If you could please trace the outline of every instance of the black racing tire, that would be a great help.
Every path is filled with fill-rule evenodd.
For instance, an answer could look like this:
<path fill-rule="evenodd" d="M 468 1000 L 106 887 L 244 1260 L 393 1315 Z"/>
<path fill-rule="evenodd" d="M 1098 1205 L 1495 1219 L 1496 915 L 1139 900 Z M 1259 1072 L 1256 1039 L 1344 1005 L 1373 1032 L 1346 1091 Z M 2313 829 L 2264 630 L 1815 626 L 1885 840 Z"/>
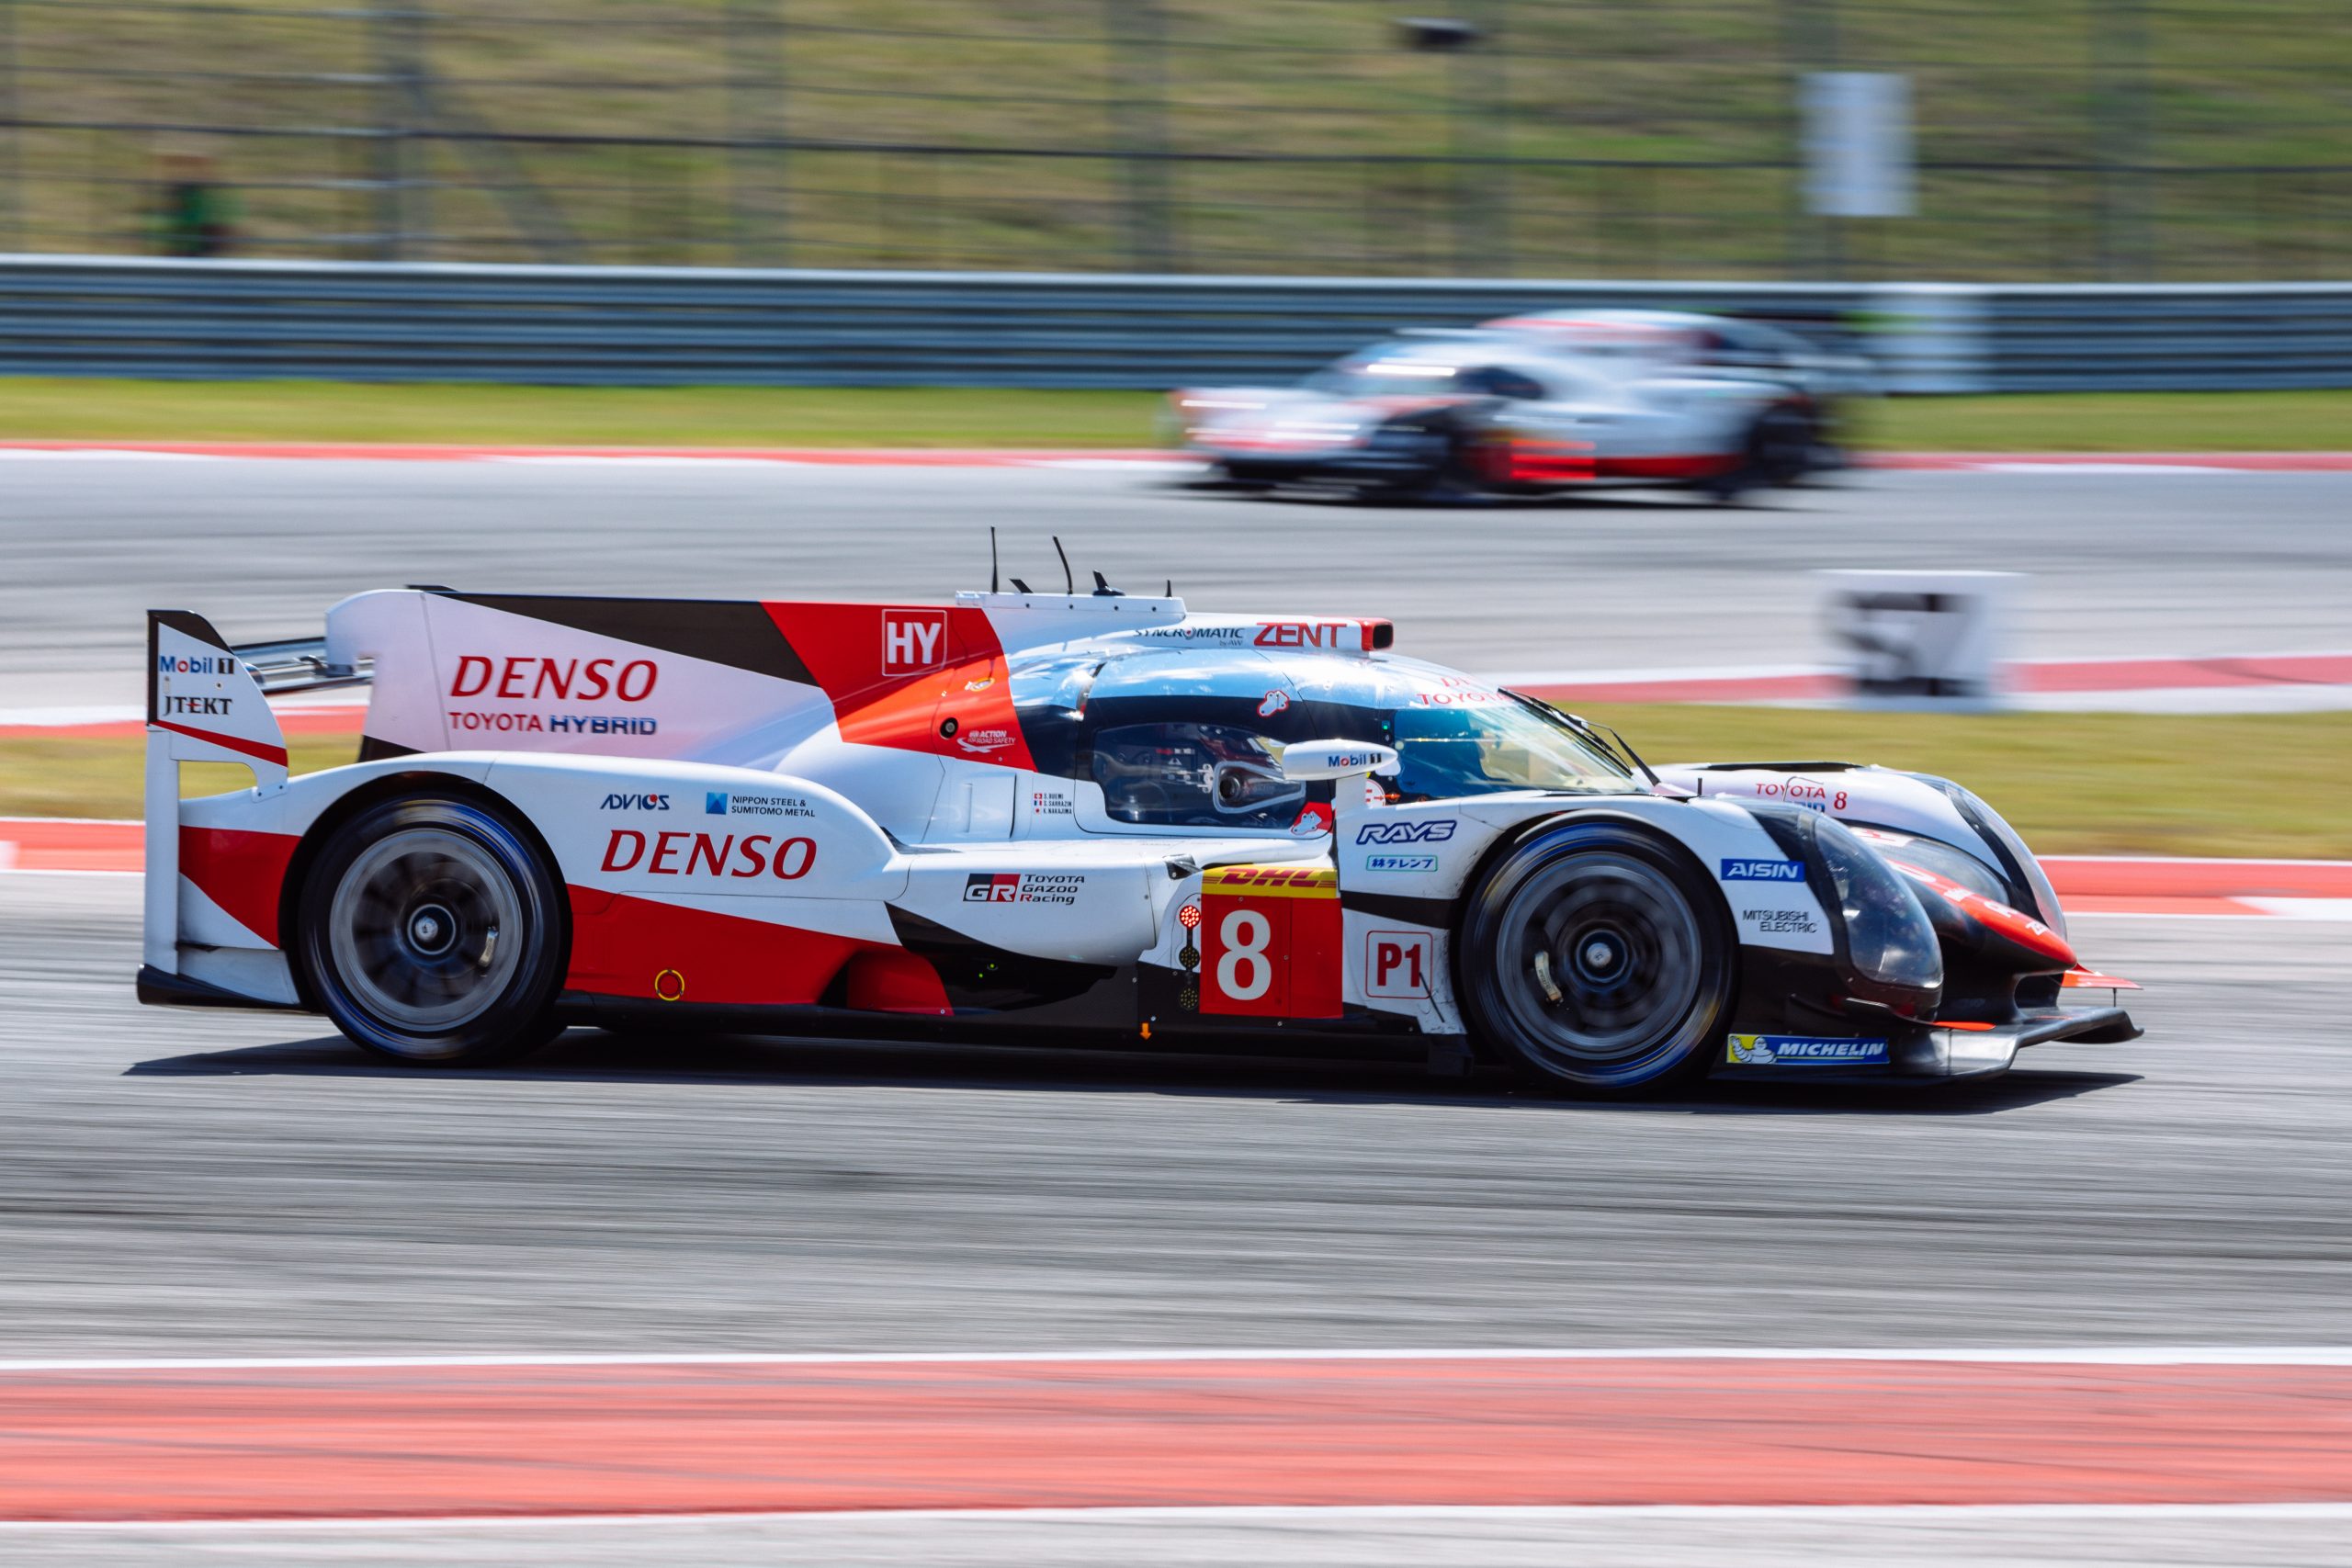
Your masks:
<path fill-rule="evenodd" d="M 538 1047 L 561 1032 L 553 1011 L 568 962 L 568 935 L 562 893 L 531 835 L 503 810 L 461 796 L 423 791 L 375 804 L 333 828 L 314 856 L 300 895 L 298 956 L 318 1003 L 346 1037 L 379 1056 L 418 1066 L 482 1066 L 511 1061 Z"/>
<path fill-rule="evenodd" d="M 1814 449 L 1818 436 L 1814 420 L 1800 408 L 1779 404 L 1761 412 L 1748 429 L 1737 466 L 1710 483 L 1718 500 L 1732 502 L 1747 491 L 1768 487 L 1792 487 L 1801 483 L 1814 466 Z"/>
<path fill-rule="evenodd" d="M 1691 1082 L 1706 1072 L 1731 1013 L 1736 985 L 1736 940 L 1720 896 L 1687 852 L 1662 833 L 1626 819 L 1564 819 L 1538 829 L 1496 860 L 1467 899 L 1457 950 L 1457 988 L 1471 1032 L 1538 1082 L 1600 1098 L 1653 1094 Z"/>

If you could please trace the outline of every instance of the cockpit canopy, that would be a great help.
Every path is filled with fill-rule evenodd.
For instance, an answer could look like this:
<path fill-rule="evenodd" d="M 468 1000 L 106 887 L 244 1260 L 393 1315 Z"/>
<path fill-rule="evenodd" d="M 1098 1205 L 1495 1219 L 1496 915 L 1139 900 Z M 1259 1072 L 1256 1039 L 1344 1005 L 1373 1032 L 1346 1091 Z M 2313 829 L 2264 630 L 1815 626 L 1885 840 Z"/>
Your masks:
<path fill-rule="evenodd" d="M 1330 786 L 1285 780 L 1279 762 L 1284 745 L 1310 739 L 1351 739 L 1393 747 L 1400 756 L 1399 776 L 1385 783 L 1402 800 L 1442 799 L 1530 789 L 1583 794 L 1639 792 L 1644 786 L 1624 763 L 1558 712 L 1436 666 L 1389 655 L 1343 657 L 1250 648 L 1114 648 L 1083 652 L 1067 648 L 1014 661 L 1010 671 L 1015 704 L 1040 770 L 1097 784 L 1114 822 L 1168 827 L 1277 830 L 1294 824 L 1310 801 L 1331 799 Z"/>

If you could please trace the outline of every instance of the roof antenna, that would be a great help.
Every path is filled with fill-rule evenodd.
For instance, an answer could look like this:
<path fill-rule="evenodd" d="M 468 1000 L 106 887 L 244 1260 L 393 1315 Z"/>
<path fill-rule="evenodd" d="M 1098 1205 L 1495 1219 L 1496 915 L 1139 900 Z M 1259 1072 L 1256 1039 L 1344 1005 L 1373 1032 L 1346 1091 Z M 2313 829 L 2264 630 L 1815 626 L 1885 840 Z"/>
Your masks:
<path fill-rule="evenodd" d="M 1066 596 L 1075 597 L 1074 577 L 1057 536 L 1052 536 L 1052 541 L 1064 568 L 1066 580 Z"/>
<path fill-rule="evenodd" d="M 1125 596 L 1123 592 L 1113 587 L 1108 583 L 1103 573 L 1098 570 L 1092 572 L 1094 583 L 1093 596 Z"/>
<path fill-rule="evenodd" d="M 1000 592 L 998 558 L 997 531 L 992 525 L 989 529 L 991 568 L 990 592 L 993 596 Z"/>
<path fill-rule="evenodd" d="M 1011 580 L 1015 590 L 1022 594 L 1028 595 L 1034 592 L 1023 580 L 1016 577 Z"/>
<path fill-rule="evenodd" d="M 1172 577 L 1166 581 L 1163 597 L 1173 598 L 1172 584 Z"/>

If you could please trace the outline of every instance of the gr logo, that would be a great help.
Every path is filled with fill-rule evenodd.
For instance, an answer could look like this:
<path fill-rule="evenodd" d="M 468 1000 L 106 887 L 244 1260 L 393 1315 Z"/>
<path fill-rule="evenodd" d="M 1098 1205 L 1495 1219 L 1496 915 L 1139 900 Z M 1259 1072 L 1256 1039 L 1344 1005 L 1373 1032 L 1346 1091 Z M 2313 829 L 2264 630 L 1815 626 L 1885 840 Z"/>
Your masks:
<path fill-rule="evenodd" d="M 945 662 L 946 611 L 938 609 L 891 609 L 882 611 L 883 654 L 880 671 L 885 675 L 915 674 L 942 667 Z"/>
<path fill-rule="evenodd" d="M 1360 828 L 1356 840 L 1357 844 L 1439 842 L 1450 840 L 1453 835 L 1456 824 L 1453 818 L 1428 819 L 1366 823 Z"/>

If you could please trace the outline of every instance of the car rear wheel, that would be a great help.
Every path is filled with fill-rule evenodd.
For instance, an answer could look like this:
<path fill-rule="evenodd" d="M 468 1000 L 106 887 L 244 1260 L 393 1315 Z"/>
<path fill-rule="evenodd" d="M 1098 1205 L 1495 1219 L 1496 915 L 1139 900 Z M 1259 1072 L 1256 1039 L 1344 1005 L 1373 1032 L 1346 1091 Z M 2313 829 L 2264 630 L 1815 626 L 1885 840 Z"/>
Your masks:
<path fill-rule="evenodd" d="M 1713 482 L 1713 487 L 1719 499 L 1733 500 L 1747 490 L 1767 487 L 1785 487 L 1798 484 L 1811 469 L 1817 434 L 1814 423 L 1802 409 L 1781 405 L 1765 411 L 1751 425 L 1737 466 Z"/>
<path fill-rule="evenodd" d="M 559 887 L 529 837 L 501 810 L 463 798 L 422 793 L 379 803 L 332 829 L 304 881 L 300 913 L 300 957 L 318 1000 L 339 1029 L 357 1044 L 399 1062 L 424 1066 L 480 1066 L 510 1060 L 544 1043 L 560 1031 L 552 1009 L 564 972 L 565 937 Z"/>
<path fill-rule="evenodd" d="M 1687 1082 L 1703 1074 L 1730 1012 L 1734 985 L 1733 940 L 1718 897 L 1680 847 L 1645 826 L 1623 821 L 1566 822 L 1538 831 L 1495 863 L 1469 900 L 1459 947 L 1460 995 L 1473 1032 L 1541 1080 L 1587 1094 L 1625 1095 Z"/>

